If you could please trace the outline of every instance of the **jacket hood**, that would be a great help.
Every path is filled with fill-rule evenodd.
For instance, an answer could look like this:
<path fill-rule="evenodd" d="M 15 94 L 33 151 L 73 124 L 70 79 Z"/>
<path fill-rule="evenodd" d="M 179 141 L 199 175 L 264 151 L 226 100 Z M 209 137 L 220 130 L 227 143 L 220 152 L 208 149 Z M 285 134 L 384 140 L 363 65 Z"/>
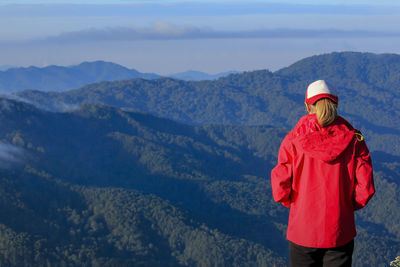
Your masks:
<path fill-rule="evenodd" d="M 336 119 L 333 123 L 325 127 L 321 127 L 318 122 L 317 118 L 315 114 L 311 114 L 302 117 L 291 133 L 292 140 L 296 147 L 298 149 L 311 157 L 319 159 L 327 162 L 331 162 L 340 156 L 346 149 L 355 137 L 355 131 L 351 125 L 346 120 L 339 116 Z"/>

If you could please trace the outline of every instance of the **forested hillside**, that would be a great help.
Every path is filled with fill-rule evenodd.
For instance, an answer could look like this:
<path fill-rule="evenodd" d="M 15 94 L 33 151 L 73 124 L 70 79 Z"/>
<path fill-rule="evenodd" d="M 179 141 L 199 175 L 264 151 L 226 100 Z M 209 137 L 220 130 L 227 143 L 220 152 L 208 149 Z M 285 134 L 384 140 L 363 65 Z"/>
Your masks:
<path fill-rule="evenodd" d="M 166 78 L 154 80 L 146 80 L 136 79 L 128 81 L 108 82 L 88 85 L 80 89 L 59 93 L 44 93 L 32 91 L 21 92 L 17 95 L 43 107 L 59 110 L 63 104 L 74 105 L 84 103 L 101 103 L 117 107 L 130 108 L 190 124 L 217 123 L 242 124 L 263 124 L 291 126 L 304 111 L 303 105 L 305 88 L 311 82 L 317 79 L 326 79 L 336 86 L 340 95 L 340 108 L 343 113 L 352 117 L 356 120 L 365 120 L 375 126 L 399 129 L 400 125 L 399 116 L 391 116 L 391 111 L 400 104 L 400 55 L 385 54 L 379 55 L 366 53 L 344 52 L 311 57 L 300 61 L 289 67 L 273 73 L 266 70 L 248 72 L 241 74 L 233 74 L 215 81 L 188 82 Z"/>
<path fill-rule="evenodd" d="M 181 266 L 284 266 L 287 255 L 287 244 L 284 237 L 287 218 L 287 209 L 273 202 L 268 175 L 276 159 L 276 151 L 286 130 L 267 126 L 239 126 L 217 125 L 190 126 L 142 113 L 124 111 L 107 106 L 84 105 L 71 112 L 51 113 L 20 102 L 2 99 L 0 118 L 1 125 L 0 136 L 3 147 L 2 159 L 7 164 L 0 172 L 1 205 L 0 226 L 1 242 L 0 259 L 4 264 L 33 266 L 38 265 L 110 265 L 129 266 L 134 265 Z M 375 174 L 378 193 L 367 209 L 358 212 L 359 233 L 355 255 L 356 266 L 372 263 L 376 266 L 383 266 L 398 253 L 400 233 L 398 227 L 400 200 L 397 179 L 382 171 Z"/>
<path fill-rule="evenodd" d="M 127 81 L 109 82 L 88 85 L 80 89 L 59 93 L 46 93 L 35 91 L 18 92 L 18 96 L 43 108 L 54 110 L 66 110 L 76 107 L 82 103 L 103 104 L 145 112 L 188 124 L 220 123 L 242 125 L 268 125 L 291 128 L 304 113 L 304 94 L 307 84 L 317 79 L 326 79 L 336 86 L 340 95 L 339 112 L 367 136 L 371 150 L 400 156 L 400 56 L 388 54 L 348 53 L 335 53 L 311 57 L 298 62 L 287 68 L 274 73 L 264 70 L 232 75 L 215 81 L 189 82 L 164 78 L 155 80 L 146 80 L 136 79 Z"/>
<path fill-rule="evenodd" d="M 1 221 L 4 246 L 12 248 L 0 251 L 4 263 L 31 265 L 47 263 L 80 265 L 90 263 L 100 266 L 104 264 L 188 266 L 231 265 L 235 266 L 250 265 L 269 266 L 275 263 L 281 267 L 285 260 L 279 251 L 282 247 L 282 228 L 276 226 L 268 212 L 279 218 L 285 211 L 277 205 L 270 209 L 271 197 L 264 177 L 255 174 L 264 174 L 271 161 L 267 152 L 275 148 L 282 132 L 266 127 L 251 127 L 244 129 L 237 127 L 207 126 L 196 128 L 138 113 L 128 113 L 108 107 L 85 106 L 72 113 L 55 114 L 42 111 L 22 103 L 2 100 L 1 124 L 1 139 L 4 144 L 12 144 L 21 151 L 9 150 L 9 154 L 18 155 L 19 161 L 11 160 L 9 170 L 1 171 L 2 211 Z M 255 158 L 251 165 L 246 162 L 248 157 Z M 253 192 L 257 192 L 259 200 L 252 197 Z"/>
<path fill-rule="evenodd" d="M 276 162 L 279 144 L 286 133 L 304 113 L 304 92 L 308 83 L 317 79 L 326 79 L 338 87 L 339 95 L 339 113 L 362 131 L 372 154 L 377 192 L 368 207 L 357 212 L 357 235 L 354 257 L 354 266 L 385 266 L 400 253 L 400 82 L 400 56 L 346 52 L 309 57 L 275 73 L 265 70 L 235 74 L 213 81 L 189 82 L 167 78 L 152 80 L 139 79 L 91 84 L 78 89 L 62 93 L 33 91 L 24 91 L 13 96 L 32 104 L 2 98 L 0 118 L 1 198 L 0 233 L 3 237 L 0 249 L 0 260 L 11 265 L 63 264 L 72 265 L 101 265 L 211 266 L 285 266 L 288 254 L 285 232 L 288 210 L 272 200 L 269 172 Z"/>

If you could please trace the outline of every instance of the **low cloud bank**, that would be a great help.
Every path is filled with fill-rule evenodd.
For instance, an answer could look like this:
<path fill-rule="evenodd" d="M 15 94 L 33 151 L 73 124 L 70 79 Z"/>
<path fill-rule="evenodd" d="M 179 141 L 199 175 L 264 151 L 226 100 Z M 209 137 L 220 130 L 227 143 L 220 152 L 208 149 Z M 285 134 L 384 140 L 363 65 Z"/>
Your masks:
<path fill-rule="evenodd" d="M 400 37 L 400 32 L 387 32 L 379 31 L 357 30 L 318 29 L 266 29 L 239 31 L 223 31 L 217 30 L 207 27 L 202 28 L 196 27 L 187 27 L 179 26 L 163 23 L 157 23 L 150 27 L 118 27 L 102 29 L 91 28 L 86 30 L 63 33 L 57 36 L 50 37 L 36 41 L 49 43 L 69 43 L 90 42 L 123 41 L 154 40 L 171 40 L 210 39 L 240 39 L 263 38 L 355 38 L 388 37 Z"/>

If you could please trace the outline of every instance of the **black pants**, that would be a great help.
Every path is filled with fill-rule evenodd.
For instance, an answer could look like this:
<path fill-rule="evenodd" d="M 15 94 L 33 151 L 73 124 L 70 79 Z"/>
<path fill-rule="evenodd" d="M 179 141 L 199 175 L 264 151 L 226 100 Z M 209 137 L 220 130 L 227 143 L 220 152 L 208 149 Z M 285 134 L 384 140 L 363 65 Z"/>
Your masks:
<path fill-rule="evenodd" d="M 354 247 L 354 239 L 348 243 L 344 245 L 339 247 L 329 248 L 316 248 L 304 247 L 293 243 L 289 241 L 290 263 L 290 267 L 317 267 L 321 266 L 326 267 L 351 267 L 352 261 L 352 255 Z"/>

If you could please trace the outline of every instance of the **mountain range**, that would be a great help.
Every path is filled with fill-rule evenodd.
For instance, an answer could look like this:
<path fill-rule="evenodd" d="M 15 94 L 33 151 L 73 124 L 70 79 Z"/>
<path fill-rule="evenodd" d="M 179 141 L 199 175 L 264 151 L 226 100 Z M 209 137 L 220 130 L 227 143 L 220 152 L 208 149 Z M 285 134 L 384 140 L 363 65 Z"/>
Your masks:
<path fill-rule="evenodd" d="M 58 92 L 65 91 L 78 88 L 90 83 L 106 81 L 111 81 L 128 80 L 136 78 L 149 79 L 161 78 L 163 76 L 152 73 L 142 73 L 134 69 L 130 69 L 114 63 L 102 61 L 95 61 L 93 62 L 84 62 L 78 65 L 68 66 L 56 66 L 54 65 L 40 68 L 32 66 L 26 68 L 22 67 L 0 66 L 0 92 L 4 94 L 13 93 L 25 90 L 53 91 Z M 178 79 L 195 81 L 204 80 L 213 80 L 239 72 L 233 71 L 215 74 L 209 74 L 197 71 L 187 71 L 169 75 L 166 76 Z"/>
<path fill-rule="evenodd" d="M 328 54 L 307 58 L 276 72 L 263 70 L 230 75 L 214 81 L 191 82 L 167 78 L 130 80 L 94 83 L 66 92 L 43 92 L 32 90 L 16 93 L 14 99 L 0 98 L 0 157 L 2 161 L 0 172 L 0 262 L 6 266 L 68 265 L 73 266 L 285 266 L 288 262 L 287 242 L 285 238 L 288 210 L 272 200 L 269 173 L 274 165 L 281 140 L 298 119 L 304 114 L 304 91 L 308 83 L 317 79 L 326 79 L 336 86 L 339 92 L 339 113 L 362 131 L 372 154 L 377 192 L 367 207 L 356 213 L 357 235 L 353 266 L 385 266 L 400 253 L 400 148 L 399 103 L 400 55 L 345 52 Z"/>
<path fill-rule="evenodd" d="M 67 67 L 54 65 L 41 68 L 32 66 L 25 68 L 21 67 L 17 68 L 11 68 L 4 71 L 0 71 L 0 92 L 6 93 L 10 93 L 29 89 L 33 89 L 45 91 L 63 91 L 78 88 L 86 84 L 103 81 L 122 80 L 137 78 L 152 79 L 160 77 L 159 75 L 148 73 L 141 73 L 133 69 L 129 69 L 120 65 L 113 63 L 101 61 L 85 62 L 77 65 Z"/>
<path fill-rule="evenodd" d="M 187 124 L 199 125 L 212 123 L 242 125 L 258 125 L 263 124 L 291 128 L 304 112 L 304 92 L 307 85 L 317 79 L 325 79 L 336 86 L 340 96 L 339 110 L 342 115 L 373 140 L 371 149 L 400 156 L 400 117 L 397 112 L 400 105 L 400 56 L 388 54 L 379 55 L 364 53 L 343 52 L 329 54 L 307 58 L 277 72 L 264 70 L 235 74 L 212 81 L 190 82 L 168 78 L 163 78 L 152 80 L 135 79 L 126 81 L 106 82 L 87 85 L 82 88 L 60 93 L 52 92 L 28 91 L 18 92 L 16 96 L 45 109 L 54 111 L 67 110 L 84 103 L 109 105 L 127 110 L 141 111 Z"/>

